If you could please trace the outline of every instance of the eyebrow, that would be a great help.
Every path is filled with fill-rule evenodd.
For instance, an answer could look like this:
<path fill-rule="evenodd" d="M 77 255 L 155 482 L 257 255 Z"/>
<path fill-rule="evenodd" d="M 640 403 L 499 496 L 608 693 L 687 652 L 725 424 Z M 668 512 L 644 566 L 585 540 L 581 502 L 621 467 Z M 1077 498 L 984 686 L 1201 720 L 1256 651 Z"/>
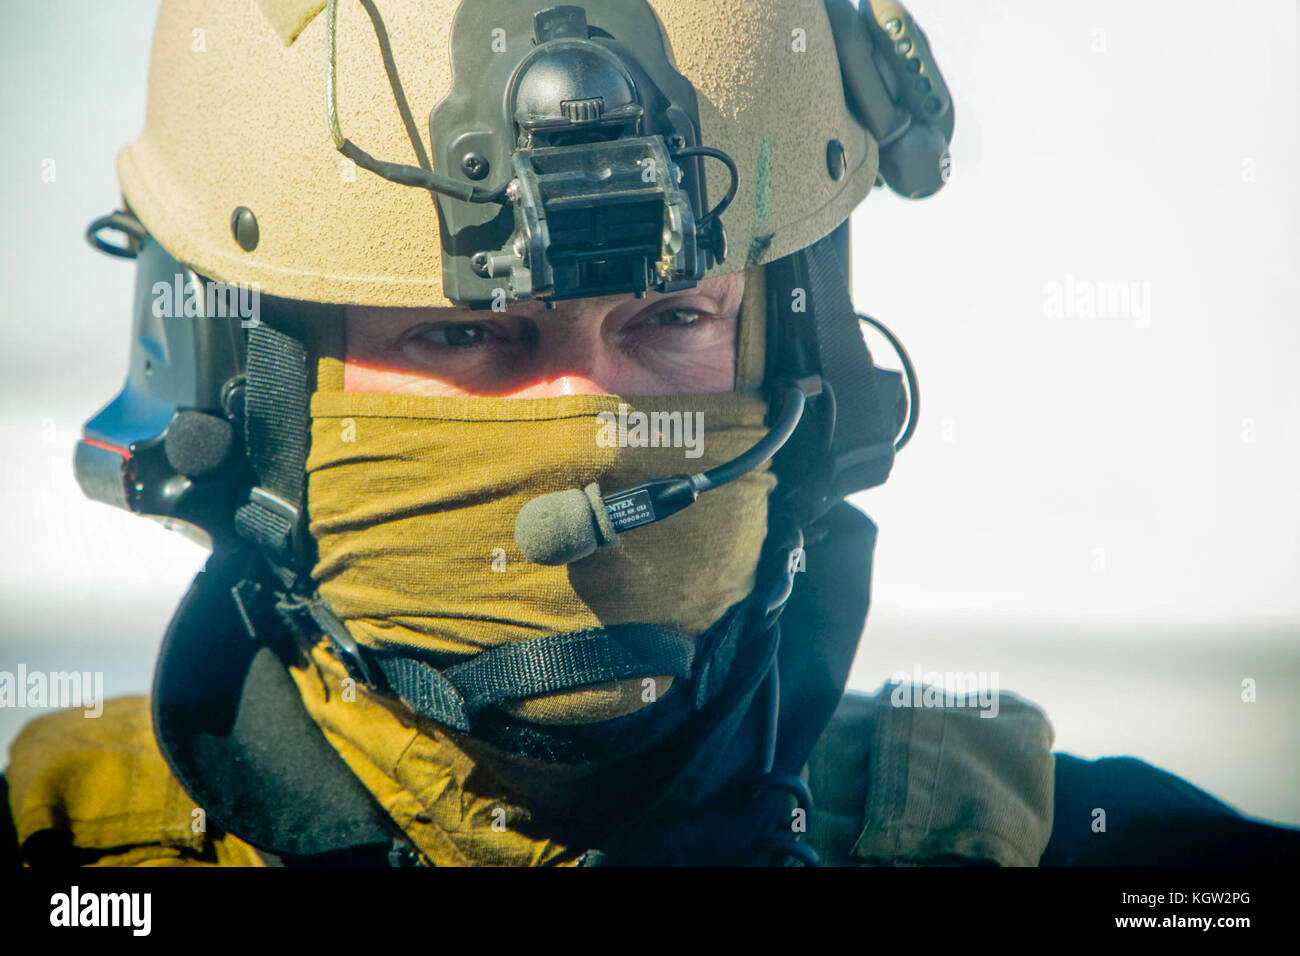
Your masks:
<path fill-rule="evenodd" d="M 354 324 L 362 329 L 379 325 L 390 327 L 399 324 L 406 329 L 418 324 L 443 322 L 472 324 L 498 317 L 544 319 L 549 311 L 540 311 L 534 307 L 525 312 L 508 307 L 506 311 L 474 310 L 451 306 L 439 306 L 408 308 L 396 307 L 346 306 L 345 319 L 350 328 Z M 693 288 L 664 294 L 653 300 L 637 299 L 612 303 L 606 314 L 613 312 L 623 305 L 628 305 L 627 314 L 657 305 L 672 307 L 690 296 L 699 296 L 705 300 L 710 310 L 721 315 L 724 311 L 723 297 L 697 286 Z M 577 313 L 553 316 L 556 321 L 576 320 Z M 739 314 L 741 304 L 738 300 L 736 310 Z"/>

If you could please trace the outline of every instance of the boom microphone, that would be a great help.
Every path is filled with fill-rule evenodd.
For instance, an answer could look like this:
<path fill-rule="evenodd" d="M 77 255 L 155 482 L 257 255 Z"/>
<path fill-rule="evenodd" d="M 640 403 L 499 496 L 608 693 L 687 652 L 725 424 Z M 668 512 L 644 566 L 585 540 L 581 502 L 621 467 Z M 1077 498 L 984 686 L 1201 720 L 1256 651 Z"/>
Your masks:
<path fill-rule="evenodd" d="M 515 543 L 532 563 L 550 566 L 568 564 L 585 558 L 601 547 L 616 544 L 618 534 L 664 519 L 693 503 L 699 495 L 736 479 L 767 462 L 793 434 L 802 416 L 808 396 L 820 393 L 820 379 L 812 376 L 786 387 L 781 415 L 765 437 L 741 455 L 713 469 L 694 475 L 675 475 L 658 478 L 637 486 L 602 496 L 598 484 L 539 496 L 524 504 L 515 522 Z"/>

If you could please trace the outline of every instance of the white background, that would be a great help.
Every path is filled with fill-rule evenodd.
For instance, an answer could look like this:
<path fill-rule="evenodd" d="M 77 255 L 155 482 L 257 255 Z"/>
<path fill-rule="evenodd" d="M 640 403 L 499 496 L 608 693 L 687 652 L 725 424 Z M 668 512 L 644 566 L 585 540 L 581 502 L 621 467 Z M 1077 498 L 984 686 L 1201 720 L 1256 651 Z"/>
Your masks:
<path fill-rule="evenodd" d="M 1248 813 L 1300 825 L 1300 392 L 1293 367 L 1300 358 L 1296 110 L 1297 26 L 1294 0 L 1069 3 L 1062 0 L 913 0 L 957 103 L 953 180 L 939 197 L 915 204 L 878 190 L 854 216 L 854 300 L 902 335 L 922 375 L 922 424 L 887 485 L 855 499 L 880 525 L 871 616 L 851 685 L 869 691 L 897 671 L 995 671 L 1000 685 L 1043 706 L 1056 728 L 1058 748 L 1087 756 L 1133 754 L 1181 775 Z M 0 155 L 3 350 L 0 354 L 0 528 L 0 669 L 104 670 L 109 695 L 146 692 L 161 631 L 205 553 L 159 527 L 83 499 L 70 472 L 80 424 L 120 387 L 127 357 L 132 268 L 91 252 L 80 237 L 87 222 L 119 204 L 113 158 L 141 129 L 154 2 L 5 4 L 0 69 L 6 149 Z M 1135 283 L 1150 296 L 1148 312 L 1123 316 L 1053 315 L 1047 289 L 1063 284 Z M 0 742 L 7 743 L 33 711 L 0 709 Z M 1258 682 L 1258 702 L 1240 701 L 1244 678 Z M 894 365 L 881 341 L 872 339 L 879 362 Z"/>

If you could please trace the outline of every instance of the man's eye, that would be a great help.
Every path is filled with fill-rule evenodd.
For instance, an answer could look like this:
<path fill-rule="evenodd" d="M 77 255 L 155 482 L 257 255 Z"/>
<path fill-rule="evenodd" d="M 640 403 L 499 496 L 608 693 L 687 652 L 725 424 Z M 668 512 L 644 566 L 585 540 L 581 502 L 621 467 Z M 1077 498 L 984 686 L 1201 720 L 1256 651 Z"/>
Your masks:
<path fill-rule="evenodd" d="M 482 325 L 470 323 L 458 323 L 435 326 L 421 333 L 420 337 L 436 345 L 443 345 L 453 347 L 460 347 L 478 344 L 486 340 L 488 336 L 486 329 Z"/>
<path fill-rule="evenodd" d="M 650 315 L 648 321 L 654 324 L 665 326 L 687 326 L 695 324 L 701 317 L 701 313 L 688 309 L 672 309 Z"/>

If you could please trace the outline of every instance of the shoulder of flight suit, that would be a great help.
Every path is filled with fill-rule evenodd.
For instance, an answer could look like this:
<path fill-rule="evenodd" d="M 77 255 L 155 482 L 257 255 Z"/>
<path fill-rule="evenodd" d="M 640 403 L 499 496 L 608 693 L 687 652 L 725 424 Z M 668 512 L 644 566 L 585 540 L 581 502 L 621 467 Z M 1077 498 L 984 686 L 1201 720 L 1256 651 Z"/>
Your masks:
<path fill-rule="evenodd" d="M 846 693 L 804 769 L 815 801 L 805 838 L 827 865 L 1037 865 L 1051 834 L 1053 821 L 1054 733 L 1040 709 L 1010 694 L 996 694 L 996 705 L 970 697 L 942 706 L 921 706 L 908 685 L 887 684 L 876 696 Z"/>
<path fill-rule="evenodd" d="M 12 743 L 7 774 L 9 812 L 22 862 L 27 865 L 158 866 L 217 865 L 263 865 L 253 847 L 205 825 L 204 815 L 172 774 L 154 739 L 148 697 L 128 697 L 105 701 L 101 716 L 91 717 L 78 709 L 59 711 L 28 722 Z"/>

